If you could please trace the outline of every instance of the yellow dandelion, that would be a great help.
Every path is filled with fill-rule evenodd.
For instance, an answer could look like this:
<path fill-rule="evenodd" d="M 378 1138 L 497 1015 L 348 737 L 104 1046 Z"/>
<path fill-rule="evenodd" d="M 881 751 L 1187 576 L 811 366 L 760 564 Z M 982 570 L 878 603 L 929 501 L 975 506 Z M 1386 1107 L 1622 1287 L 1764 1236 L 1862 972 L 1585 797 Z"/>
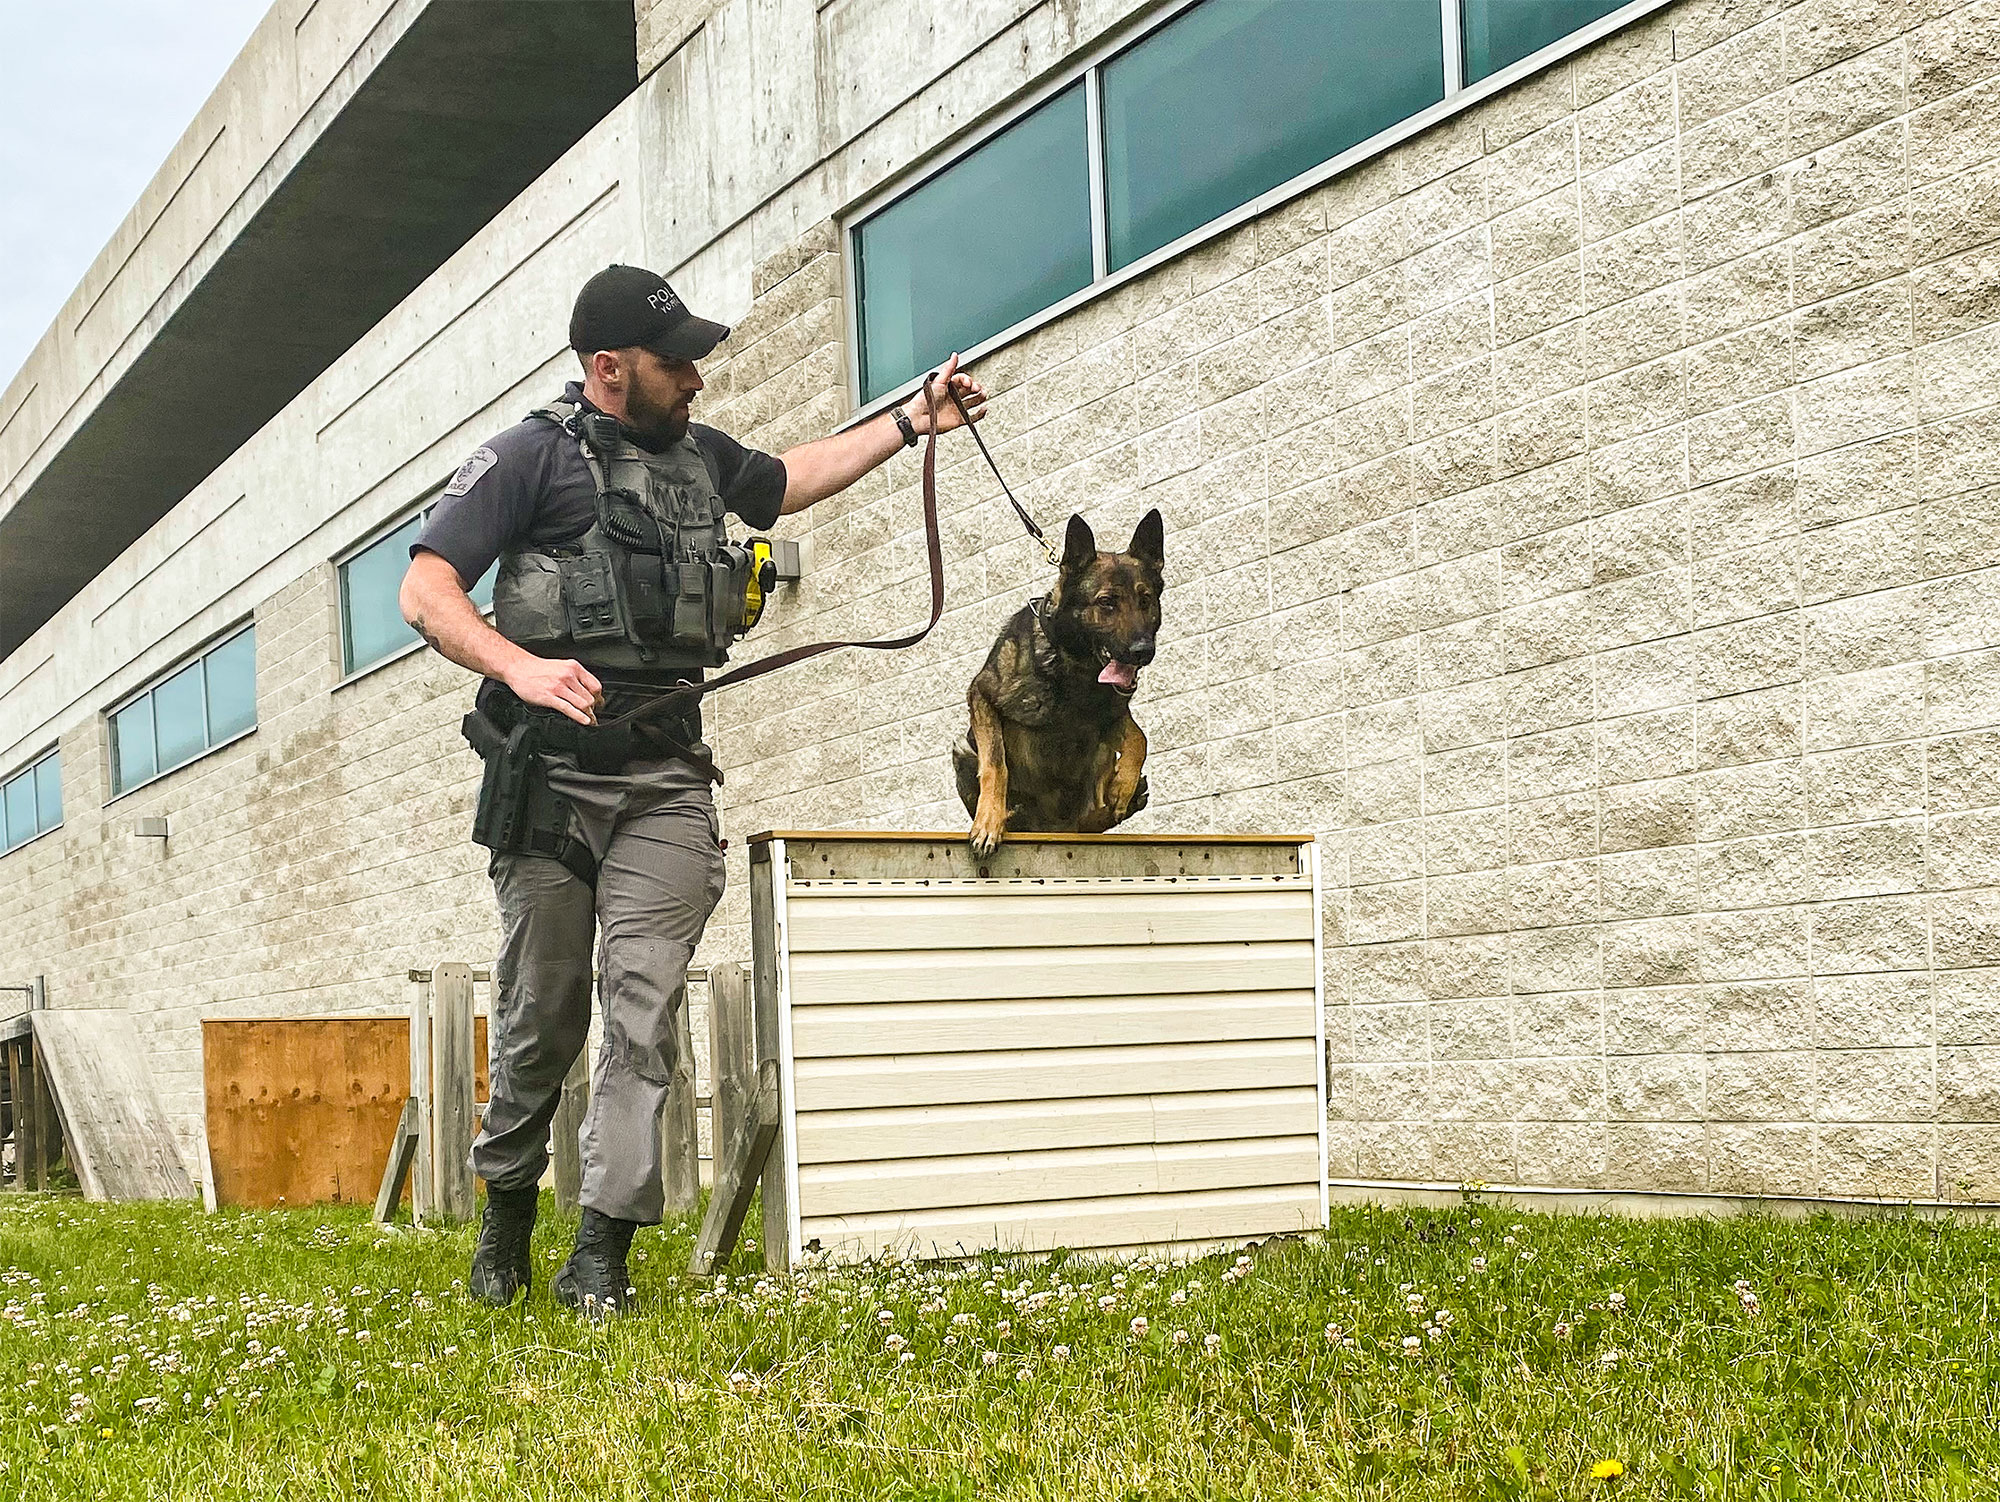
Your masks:
<path fill-rule="evenodd" d="M 108 1427 L 100 1429 L 100 1437 L 106 1439 L 113 1438 L 113 1430 Z"/>
<path fill-rule="evenodd" d="M 1615 1459 L 1604 1459 L 1597 1462 L 1591 1467 L 1590 1474 L 1593 1479 L 1606 1480 L 1621 1476 L 1625 1469 L 1621 1462 Z"/>

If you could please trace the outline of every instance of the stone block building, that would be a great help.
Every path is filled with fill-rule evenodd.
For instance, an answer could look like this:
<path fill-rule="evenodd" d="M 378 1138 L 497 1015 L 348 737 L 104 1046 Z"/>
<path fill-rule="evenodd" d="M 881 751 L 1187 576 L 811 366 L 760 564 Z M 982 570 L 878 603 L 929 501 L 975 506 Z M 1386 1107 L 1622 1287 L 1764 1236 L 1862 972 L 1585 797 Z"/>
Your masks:
<path fill-rule="evenodd" d="M 441 0 L 281 0 L 0 403 L 0 931 L 9 972 L 46 975 L 50 1004 L 127 1009 L 188 1150 L 199 1140 L 201 1017 L 398 1008 L 408 967 L 492 953 L 497 922 L 469 827 L 477 765 L 456 734 L 472 683 L 400 630 L 392 589 L 415 519 L 471 448 L 560 387 L 573 290 L 608 260 L 648 264 L 735 332 L 710 363 L 697 417 L 773 452 L 880 409 L 955 347 L 996 395 L 987 433 L 1018 494 L 1048 524 L 1079 511 L 1111 539 L 1156 505 L 1167 519 L 1166 629 L 1134 709 L 1151 740 L 1149 830 L 1310 830 L 1323 844 L 1332 1160 L 1336 1180 L 1964 1200 L 2000 1198 L 2000 6 L 1989 0 L 989 0 L 934 10 L 866 0 L 591 0 L 576 38 L 533 35 L 528 7 L 454 7 Z M 962 827 L 947 759 L 968 682 L 999 623 L 1048 577 L 968 442 L 943 446 L 947 616 L 918 650 L 830 656 L 711 701 L 734 886 L 709 934 L 708 958 L 747 952 L 740 838 L 762 827 Z M 928 602 L 914 455 L 783 525 L 804 556 L 750 650 L 908 629 Z"/>

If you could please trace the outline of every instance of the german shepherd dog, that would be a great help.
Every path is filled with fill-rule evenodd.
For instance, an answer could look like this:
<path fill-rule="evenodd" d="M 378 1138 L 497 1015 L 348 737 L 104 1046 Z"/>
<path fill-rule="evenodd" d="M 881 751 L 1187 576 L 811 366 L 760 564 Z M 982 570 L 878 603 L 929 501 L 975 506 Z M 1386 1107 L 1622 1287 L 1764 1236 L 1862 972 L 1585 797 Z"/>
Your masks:
<path fill-rule="evenodd" d="M 990 856 L 1008 832 L 1098 833 L 1112 828 L 1146 805 L 1148 794 L 1142 771 L 1148 742 L 1129 712 L 1138 674 L 1155 656 L 1163 586 L 1163 522 L 1155 509 L 1140 521 L 1125 553 L 1099 552 L 1091 528 L 1078 516 L 1070 517 L 1057 581 L 1048 595 L 1020 609 L 1008 620 L 969 689 L 970 731 L 953 749 L 958 794 L 972 819 L 969 841 L 976 856 Z"/>

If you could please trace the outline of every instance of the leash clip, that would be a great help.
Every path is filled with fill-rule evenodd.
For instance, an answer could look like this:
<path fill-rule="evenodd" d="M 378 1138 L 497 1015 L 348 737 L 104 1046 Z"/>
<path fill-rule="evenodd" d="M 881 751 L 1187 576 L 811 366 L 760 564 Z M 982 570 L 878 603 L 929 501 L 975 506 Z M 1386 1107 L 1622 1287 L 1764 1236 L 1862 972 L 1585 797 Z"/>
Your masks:
<path fill-rule="evenodd" d="M 968 413 L 957 391 L 947 386 L 945 394 L 959 412 L 965 428 L 971 433 L 977 446 L 999 483 L 1005 496 L 1030 536 L 1041 548 L 1050 567 L 1061 570 L 1062 554 L 1011 491 L 982 435 Z M 928 401 L 931 385 L 939 376 L 940 370 L 932 370 L 926 376 L 923 383 Z"/>

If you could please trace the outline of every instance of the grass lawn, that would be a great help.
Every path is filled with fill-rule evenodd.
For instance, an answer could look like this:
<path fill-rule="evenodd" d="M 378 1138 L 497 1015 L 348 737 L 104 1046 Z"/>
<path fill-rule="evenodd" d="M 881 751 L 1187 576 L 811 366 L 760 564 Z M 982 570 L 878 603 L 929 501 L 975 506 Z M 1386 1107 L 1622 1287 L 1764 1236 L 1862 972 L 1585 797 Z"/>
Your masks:
<path fill-rule="evenodd" d="M 682 1277 L 692 1225 L 641 1233 L 633 1266 L 644 1313 L 598 1329 L 554 1307 L 545 1290 L 573 1227 L 545 1211 L 533 1301 L 501 1314 L 473 1305 L 460 1291 L 472 1233 L 378 1233 L 359 1210 L 227 1213 L 22 1196 L 0 1204 L 0 1496 L 920 1498 L 1669 1497 L 1950 1497 L 2000 1494 L 2000 1361 L 1990 1317 L 2000 1284 L 2000 1228 L 1909 1219 L 1644 1221 L 1534 1215 L 1490 1202 L 1443 1211 L 1337 1210 L 1330 1234 L 1187 1264 L 1040 1259 L 947 1268 L 889 1264 L 762 1283 L 746 1254 L 726 1281 Z"/>

